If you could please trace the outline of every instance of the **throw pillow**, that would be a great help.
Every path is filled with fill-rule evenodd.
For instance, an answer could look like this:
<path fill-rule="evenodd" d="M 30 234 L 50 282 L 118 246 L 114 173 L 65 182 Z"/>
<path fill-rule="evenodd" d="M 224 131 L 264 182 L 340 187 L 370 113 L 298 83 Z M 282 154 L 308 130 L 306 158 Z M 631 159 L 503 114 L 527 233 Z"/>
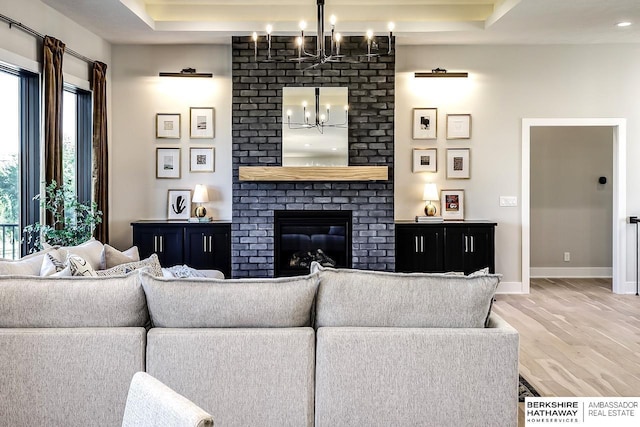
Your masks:
<path fill-rule="evenodd" d="M 52 252 L 52 249 L 41 251 L 28 255 L 17 260 L 0 260 L 0 275 L 39 276 L 45 254 Z"/>
<path fill-rule="evenodd" d="M 96 276 L 110 276 L 125 275 L 133 271 L 143 269 L 150 274 L 157 277 L 162 277 L 163 275 L 162 269 L 158 259 L 157 254 L 153 254 L 144 260 L 120 264 L 109 269 L 96 271 Z"/>
<path fill-rule="evenodd" d="M 76 246 L 65 247 L 61 247 L 58 249 L 60 256 L 59 258 L 65 260 L 71 255 L 76 255 L 86 260 L 93 269 L 96 270 L 100 269 L 102 253 L 104 244 L 93 238 L 86 242 Z"/>
<path fill-rule="evenodd" d="M 71 254 L 67 259 L 72 276 L 77 276 L 92 277 L 97 276 L 96 272 L 89 263 L 83 258 L 79 256 Z"/>
<path fill-rule="evenodd" d="M 50 253 L 47 253 L 43 258 L 42 265 L 40 271 L 40 276 L 53 276 L 57 273 L 62 272 L 68 266 L 63 263 Z"/>
<path fill-rule="evenodd" d="M 140 261 L 139 251 L 136 245 L 122 252 L 115 248 L 107 244 L 105 244 L 102 251 L 100 269 L 103 270 L 111 268 L 121 264 Z"/>

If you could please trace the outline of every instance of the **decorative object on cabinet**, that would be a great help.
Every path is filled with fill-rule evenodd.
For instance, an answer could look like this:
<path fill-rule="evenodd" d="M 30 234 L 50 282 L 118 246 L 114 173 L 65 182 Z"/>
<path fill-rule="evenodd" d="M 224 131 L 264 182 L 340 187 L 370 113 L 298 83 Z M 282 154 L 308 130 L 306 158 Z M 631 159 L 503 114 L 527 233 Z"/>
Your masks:
<path fill-rule="evenodd" d="M 464 190 L 457 189 L 455 190 L 446 190 L 442 189 L 440 194 L 441 206 L 441 214 L 444 220 L 464 220 Z"/>
<path fill-rule="evenodd" d="M 433 202 L 434 201 L 438 201 L 439 199 L 437 187 L 435 183 L 426 183 L 424 186 L 423 196 L 423 200 L 426 201 L 424 211 L 426 216 L 430 217 L 434 217 L 437 213 L 437 209 Z"/>
<path fill-rule="evenodd" d="M 157 113 L 156 116 L 156 138 L 173 139 L 180 139 L 181 133 L 180 131 L 181 127 L 181 114 L 173 114 Z"/>
<path fill-rule="evenodd" d="M 190 138 L 195 139 L 213 139 L 215 134 L 214 123 L 214 107 L 190 107 Z"/>
<path fill-rule="evenodd" d="M 195 68 L 187 67 L 189 68 L 184 68 L 179 72 L 159 72 L 159 77 L 181 77 L 210 78 L 214 77 L 212 73 L 198 73 Z"/>
<path fill-rule="evenodd" d="M 488 267 L 490 273 L 495 273 L 495 229 L 496 223 L 488 221 L 468 221 L 422 224 L 406 221 L 399 221 L 395 223 L 396 241 L 396 272 L 459 272 L 469 274 Z"/>
<path fill-rule="evenodd" d="M 447 149 L 447 179 L 470 179 L 470 149 L 465 148 L 463 149 Z"/>
<path fill-rule="evenodd" d="M 437 172 L 437 149 L 423 149 L 417 148 L 413 150 L 413 172 Z"/>
<path fill-rule="evenodd" d="M 179 179 L 181 176 L 181 152 L 180 148 L 156 148 L 156 178 L 161 179 Z"/>
<path fill-rule="evenodd" d="M 415 72 L 414 75 L 415 78 L 433 78 L 431 77 L 440 78 L 468 78 L 468 72 L 448 72 L 448 70 L 440 68 L 436 68 L 429 72 Z"/>
<path fill-rule="evenodd" d="M 471 135 L 471 114 L 447 114 L 447 127 L 446 138 L 447 140 L 464 139 L 470 139 Z"/>
<path fill-rule="evenodd" d="M 208 193 L 206 186 L 198 183 L 195 187 L 192 202 L 194 203 L 198 203 L 194 213 L 197 218 L 204 218 L 206 215 L 206 208 L 201 204 L 204 203 L 209 202 L 209 198 Z"/>
<path fill-rule="evenodd" d="M 215 168 L 215 163 L 214 148 L 210 147 L 200 148 L 190 147 L 190 172 L 214 172 Z"/>
<path fill-rule="evenodd" d="M 180 190 L 170 189 L 168 192 L 168 217 L 167 215 L 168 220 L 188 220 L 191 212 L 191 190 Z"/>
<path fill-rule="evenodd" d="M 437 139 L 437 108 L 413 108 L 413 139 Z"/>
<path fill-rule="evenodd" d="M 170 221 L 138 221 L 133 223 L 133 244 L 138 247 L 141 258 L 146 258 L 156 252 L 162 267 L 170 267 L 184 264 L 196 269 L 213 269 L 220 270 L 228 278 L 231 274 L 231 226 L 229 222 L 192 223 L 188 222 L 181 223 Z"/>

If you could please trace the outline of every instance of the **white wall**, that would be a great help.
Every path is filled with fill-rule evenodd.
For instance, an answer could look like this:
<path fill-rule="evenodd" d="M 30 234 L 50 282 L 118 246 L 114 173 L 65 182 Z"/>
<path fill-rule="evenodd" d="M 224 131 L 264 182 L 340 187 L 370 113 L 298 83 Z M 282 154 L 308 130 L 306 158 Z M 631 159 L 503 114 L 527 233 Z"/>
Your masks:
<path fill-rule="evenodd" d="M 37 0 L 0 0 L 0 10 L 2 14 L 17 21 L 43 35 L 50 35 L 63 41 L 68 49 L 72 50 L 93 60 L 99 60 L 110 66 L 111 58 L 111 45 L 85 28 L 77 24 L 53 9 Z M 11 63 L 35 72 L 39 71 L 37 63 L 41 62 L 41 41 L 15 27 L 10 29 L 7 23 L 0 22 L 0 61 Z M 85 62 L 66 54 L 63 61 L 63 69 L 65 81 L 89 90 L 89 65 Z"/>
<path fill-rule="evenodd" d="M 613 189 L 613 129 L 609 127 L 541 127 L 531 128 L 531 168 L 530 172 L 531 228 L 531 248 L 530 259 L 532 276 L 536 277 L 599 276 L 610 277 L 612 264 L 612 211 Z M 598 179 L 602 176 L 607 179 L 606 184 L 599 184 Z M 564 252 L 570 253 L 569 261 L 564 260 Z"/>
<path fill-rule="evenodd" d="M 131 45 L 113 47 L 112 103 L 115 107 L 110 117 L 113 133 L 111 153 L 111 219 L 110 238 L 113 245 L 120 248 L 127 248 L 132 242 L 131 222 L 142 219 L 167 219 L 167 190 L 172 189 L 194 189 L 196 184 L 206 184 L 212 202 L 205 204 L 207 214 L 215 219 L 230 220 L 232 204 L 231 189 L 231 47 L 218 45 Z M 215 139 L 189 139 L 189 119 L 190 107 L 215 107 Z M 160 147 L 181 147 L 181 179 L 156 179 L 156 150 Z M 215 173 L 189 173 L 189 147 L 215 147 Z M 181 113 L 181 139 L 156 139 L 156 113 Z M 195 68 L 200 72 L 213 72 L 214 79 L 158 77 L 160 71 L 178 71 L 187 67 Z"/>
<path fill-rule="evenodd" d="M 640 212 L 640 197 L 635 189 L 640 181 L 640 168 L 635 167 L 635 161 L 640 155 L 640 130 L 637 119 L 640 115 L 640 86 L 636 82 L 640 67 L 640 45 L 554 46 L 398 46 L 396 59 L 395 210 L 396 219 L 411 219 L 422 210 L 421 192 L 424 181 L 436 182 L 439 188 L 464 189 L 466 198 L 465 218 L 470 219 L 491 219 L 499 223 L 496 232 L 496 270 L 503 274 L 503 288 L 517 286 L 521 280 L 521 122 L 523 118 L 562 117 L 612 117 L 628 119 L 627 176 L 627 216 Z M 411 139 L 411 110 L 416 107 L 438 107 L 438 141 L 416 141 Z M 469 147 L 471 151 L 471 180 L 445 180 L 445 157 L 447 147 Z M 472 113 L 472 140 L 446 142 L 444 127 L 446 113 Z M 438 148 L 438 173 L 411 173 L 411 148 Z M 414 79 L 413 72 L 433 69 L 437 67 L 458 71 L 469 71 L 469 79 Z M 629 225 L 627 237 L 628 264 L 626 281 L 635 281 L 635 264 L 630 256 L 635 252 L 635 230 Z M 499 207 L 499 196 L 518 196 L 519 207 Z"/>

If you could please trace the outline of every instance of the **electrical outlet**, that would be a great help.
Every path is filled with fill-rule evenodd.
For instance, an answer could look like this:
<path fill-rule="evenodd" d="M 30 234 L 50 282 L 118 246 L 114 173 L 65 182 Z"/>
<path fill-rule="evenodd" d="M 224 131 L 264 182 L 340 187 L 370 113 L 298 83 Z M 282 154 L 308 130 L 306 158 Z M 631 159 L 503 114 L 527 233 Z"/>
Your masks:
<path fill-rule="evenodd" d="M 518 204 L 517 197 L 513 196 L 500 196 L 500 207 L 516 207 Z"/>
<path fill-rule="evenodd" d="M 564 262 L 570 262 L 570 252 L 564 252 Z"/>

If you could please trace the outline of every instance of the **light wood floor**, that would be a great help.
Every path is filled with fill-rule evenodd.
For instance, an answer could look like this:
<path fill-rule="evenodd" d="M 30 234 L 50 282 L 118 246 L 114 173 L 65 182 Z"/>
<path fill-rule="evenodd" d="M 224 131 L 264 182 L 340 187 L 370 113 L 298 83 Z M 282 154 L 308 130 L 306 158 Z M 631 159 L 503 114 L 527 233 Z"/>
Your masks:
<path fill-rule="evenodd" d="M 520 372 L 542 396 L 640 396 L 640 297 L 633 295 L 616 295 L 611 292 L 611 281 L 607 279 L 532 279 L 530 295 L 498 295 L 494 304 L 494 311 L 520 332 Z M 523 413 L 520 409 L 519 425 L 524 426 Z"/>

